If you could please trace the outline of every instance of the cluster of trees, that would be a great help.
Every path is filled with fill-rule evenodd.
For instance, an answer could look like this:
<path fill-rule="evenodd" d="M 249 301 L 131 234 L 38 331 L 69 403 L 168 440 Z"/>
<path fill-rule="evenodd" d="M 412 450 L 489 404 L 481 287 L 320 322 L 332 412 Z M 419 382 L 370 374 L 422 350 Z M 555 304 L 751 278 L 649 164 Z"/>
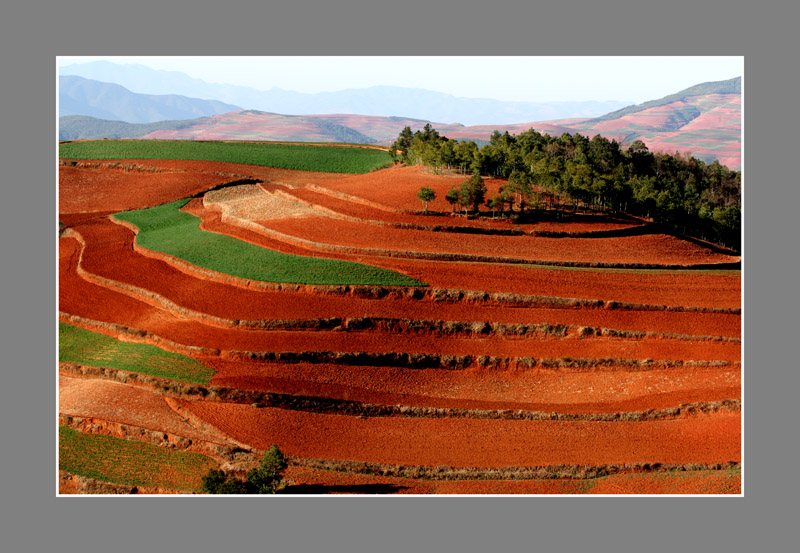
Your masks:
<path fill-rule="evenodd" d="M 446 195 L 446 200 L 454 207 L 457 205 L 464 209 L 465 215 L 470 208 L 477 213 L 479 206 L 484 202 L 487 189 L 481 175 L 474 172 L 470 178 L 462 182 L 458 188 L 454 185 Z"/>
<path fill-rule="evenodd" d="M 473 142 L 451 140 L 441 135 L 428 124 L 423 130 L 412 133 L 409 127 L 403 129 L 390 150 L 396 161 L 426 166 L 435 173 L 451 172 L 506 178 L 509 182 L 485 204 L 492 210 L 525 212 L 554 209 L 601 210 L 633 214 L 658 222 L 671 231 L 700 237 L 737 249 L 741 247 L 741 173 L 727 168 L 717 161 L 707 164 L 689 155 L 651 152 L 640 139 L 623 149 L 616 141 L 597 135 L 590 139 L 579 134 L 564 134 L 556 137 L 530 130 L 516 135 L 495 131 L 489 142 L 480 148 Z M 471 197 L 460 189 L 447 195 L 462 207 L 469 206 L 475 211 L 484 200 L 478 191 Z"/>
<path fill-rule="evenodd" d="M 477 144 L 473 142 L 451 140 L 441 136 L 429 123 L 420 131 L 412 132 L 410 127 L 405 127 L 400 133 L 397 140 L 390 146 L 390 153 L 395 160 L 413 164 L 425 165 L 436 173 L 457 171 L 463 174 L 474 172 L 472 161 L 478 149 Z"/>
<path fill-rule="evenodd" d="M 284 487 L 283 474 L 288 465 L 288 461 L 277 445 L 273 445 L 265 454 L 259 466 L 251 470 L 246 475 L 246 479 L 242 480 L 231 474 L 227 474 L 222 470 L 211 469 L 202 479 L 202 490 L 210 494 L 274 494 Z"/>

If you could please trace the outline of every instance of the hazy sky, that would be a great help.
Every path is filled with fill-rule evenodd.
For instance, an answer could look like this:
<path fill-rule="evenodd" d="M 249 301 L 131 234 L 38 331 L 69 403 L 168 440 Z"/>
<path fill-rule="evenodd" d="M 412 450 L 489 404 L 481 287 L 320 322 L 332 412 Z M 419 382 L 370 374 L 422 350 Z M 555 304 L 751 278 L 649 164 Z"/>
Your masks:
<path fill-rule="evenodd" d="M 267 90 L 274 87 L 301 92 L 319 92 L 388 85 L 427 89 L 469 98 L 490 98 L 509 101 L 610 100 L 622 100 L 638 103 L 659 98 L 699 83 L 729 79 L 743 74 L 743 56 L 711 57 L 365 57 L 85 57 L 58 57 L 59 66 L 102 59 L 122 64 L 140 64 L 156 69 L 179 71 L 208 82 L 242 85 Z"/>

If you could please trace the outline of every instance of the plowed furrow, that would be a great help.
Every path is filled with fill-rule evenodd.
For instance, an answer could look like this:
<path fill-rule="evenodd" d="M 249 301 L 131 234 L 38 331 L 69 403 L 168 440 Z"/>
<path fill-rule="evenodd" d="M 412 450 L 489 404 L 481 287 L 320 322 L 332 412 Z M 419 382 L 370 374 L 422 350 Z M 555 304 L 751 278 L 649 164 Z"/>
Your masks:
<path fill-rule="evenodd" d="M 68 376 L 103 379 L 151 390 L 171 397 L 248 404 L 311 412 L 363 416 L 457 417 L 478 418 L 536 420 L 652 420 L 678 417 L 687 413 L 702 413 L 739 409 L 738 387 L 718 384 L 712 388 L 699 388 L 696 383 L 687 387 L 682 381 L 686 378 L 671 378 L 679 385 L 677 390 L 668 392 L 648 390 L 622 400 L 598 401 L 605 390 L 591 386 L 577 392 L 589 392 L 572 403 L 547 403 L 548 396 L 533 389 L 522 395 L 523 385 L 514 388 L 508 381 L 507 393 L 489 400 L 482 399 L 481 389 L 485 379 L 459 379 L 459 392 L 447 397 L 448 383 L 442 386 L 442 392 L 435 396 L 407 393 L 401 383 L 394 385 L 395 391 L 379 391 L 374 388 L 363 389 L 350 385 L 338 385 L 299 378 L 295 380 L 268 377 L 234 378 L 223 376 L 209 386 L 186 384 L 117 369 L 75 365 L 60 363 L 60 373 Z M 610 391 L 618 390 L 629 380 L 624 374 Z M 308 379 L 314 378 L 314 372 L 309 370 Z M 376 378 L 378 384 L 385 382 L 383 378 Z M 346 367 L 341 372 L 346 373 L 353 368 Z M 517 402 L 509 400 L 516 393 Z"/>
<path fill-rule="evenodd" d="M 368 256 L 338 255 L 322 252 L 314 252 L 271 239 L 243 228 L 221 222 L 218 212 L 200 209 L 186 209 L 203 219 L 202 229 L 229 235 L 256 244 L 288 253 L 339 258 L 362 262 L 398 271 L 440 288 L 576 298 L 586 298 L 656 305 L 694 306 L 718 308 L 739 308 L 741 304 L 740 276 L 736 275 L 705 274 L 701 271 L 687 273 L 650 271 L 620 272 L 593 270 L 544 269 L 531 266 L 508 265 L 499 270 L 498 264 L 484 263 L 440 262 Z"/>
<path fill-rule="evenodd" d="M 465 419 L 359 418 L 336 415 L 322 415 L 276 409 L 217 403 L 182 401 L 184 408 L 241 442 L 264 450 L 274 443 L 280 443 L 282 449 L 292 456 L 417 465 L 444 465 L 455 467 L 539 466 L 565 464 L 597 465 L 619 463 L 723 463 L 740 460 L 740 415 L 729 413 L 663 421 L 633 422 L 502 421 Z"/>
<path fill-rule="evenodd" d="M 140 255 L 133 251 L 133 234 L 130 230 L 103 220 L 98 220 L 74 229 L 84 244 L 80 268 L 82 277 L 172 311 L 179 315 L 206 318 L 204 322 L 230 326 L 234 322 L 252 321 L 256 327 L 260 320 L 290 321 L 299 319 L 354 318 L 431 320 L 426 317 L 452 317 L 446 321 L 490 322 L 496 326 L 513 324 L 540 323 L 668 334 L 736 337 L 740 332 L 740 318 L 737 314 L 636 311 L 623 309 L 537 308 L 507 308 L 463 302 L 447 303 L 418 300 L 385 298 L 380 301 L 350 297 L 247 289 L 201 279 L 187 274 L 163 261 Z M 304 328 L 314 328 L 315 324 L 305 324 Z"/>
<path fill-rule="evenodd" d="M 573 413 L 606 413 L 668 408 L 687 403 L 717 401 L 740 396 L 741 372 L 739 367 L 702 368 L 690 367 L 665 370 L 623 370 L 604 367 L 582 372 L 561 370 L 506 370 L 472 369 L 461 371 L 425 371 L 396 367 L 351 366 L 324 364 L 264 364 L 209 360 L 208 364 L 218 370 L 212 384 L 245 390 L 263 390 L 291 394 L 352 400 L 375 404 L 474 409 L 522 409 L 538 411 Z"/>

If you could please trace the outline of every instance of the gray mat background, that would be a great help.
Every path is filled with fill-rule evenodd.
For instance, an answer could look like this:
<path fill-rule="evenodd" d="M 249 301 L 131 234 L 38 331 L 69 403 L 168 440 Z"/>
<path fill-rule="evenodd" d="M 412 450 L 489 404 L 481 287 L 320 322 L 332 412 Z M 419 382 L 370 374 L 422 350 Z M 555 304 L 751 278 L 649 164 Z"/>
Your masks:
<path fill-rule="evenodd" d="M 632 0 L 593 2 L 567 0 L 540 6 L 505 0 L 477 3 L 406 0 L 387 7 L 368 0 L 296 1 L 279 5 L 234 0 L 220 3 L 141 0 L 114 6 L 98 0 L 53 3 L 33 0 L 4 7 L 0 29 L 2 131 L 0 135 L 2 234 L 2 438 L 0 548 L 4 551 L 236 551 L 245 547 L 275 551 L 727 551 L 786 551 L 797 524 L 796 419 L 797 363 L 789 359 L 789 348 L 796 339 L 796 257 L 796 175 L 788 172 L 796 157 L 797 91 L 798 8 L 785 2 L 734 3 L 677 0 L 653 6 Z M 745 495 L 738 498 L 386 497 L 346 498 L 55 498 L 56 304 L 56 55 L 740 55 L 745 57 L 745 347 Z"/>

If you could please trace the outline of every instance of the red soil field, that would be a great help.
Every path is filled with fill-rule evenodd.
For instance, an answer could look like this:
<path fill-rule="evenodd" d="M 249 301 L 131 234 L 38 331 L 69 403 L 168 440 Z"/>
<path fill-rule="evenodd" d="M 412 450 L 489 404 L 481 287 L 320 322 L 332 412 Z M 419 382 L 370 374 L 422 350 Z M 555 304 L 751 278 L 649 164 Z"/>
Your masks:
<path fill-rule="evenodd" d="M 316 469 L 300 466 L 291 466 L 285 475 L 291 483 L 284 491 L 288 494 L 371 494 L 378 493 L 401 494 L 471 494 L 475 495 L 546 494 L 741 494 L 741 481 L 722 471 L 697 471 L 670 473 L 616 474 L 596 479 L 508 480 L 474 480 L 442 481 L 343 473 Z"/>
<path fill-rule="evenodd" d="M 714 131 L 699 130 L 688 133 L 684 132 L 664 132 L 655 137 L 645 137 L 648 145 L 653 152 L 659 151 L 669 153 L 677 151 L 688 152 L 699 155 L 707 155 L 719 160 L 720 163 L 734 170 L 740 170 L 741 164 L 741 145 L 738 141 L 726 142 L 720 140 Z"/>
<path fill-rule="evenodd" d="M 382 228 L 380 233 L 365 233 L 361 223 L 333 219 L 326 217 L 306 217 L 300 218 L 263 220 L 258 223 L 266 228 L 314 243 L 308 247 L 330 250 L 329 246 L 342 246 L 356 252 L 363 250 L 389 251 L 398 254 L 406 252 L 421 252 L 509 258 L 544 262 L 555 261 L 620 264 L 630 263 L 684 266 L 698 264 L 733 263 L 740 261 L 738 257 L 720 254 L 668 235 L 652 235 L 606 238 L 556 238 L 517 236 L 496 236 L 474 235 L 467 240 L 458 234 L 391 228 Z"/>
<path fill-rule="evenodd" d="M 738 133 L 741 127 L 741 118 L 742 114 L 741 105 L 741 96 L 733 94 L 710 94 L 695 98 L 696 102 L 708 109 L 682 127 L 681 131 L 689 131 L 728 128 Z"/>
<path fill-rule="evenodd" d="M 398 351 L 425 351 L 480 354 L 518 355 L 532 353 L 544 357 L 573 356 L 619 357 L 642 358 L 709 359 L 726 358 L 731 361 L 739 358 L 739 343 L 702 343 L 664 341 L 640 342 L 605 339 L 572 339 L 546 340 L 442 338 L 364 333 L 227 331 L 210 328 L 200 324 L 182 323 L 172 320 L 160 310 L 134 302 L 129 298 L 76 278 L 71 285 L 72 274 L 62 271 L 61 309 L 69 313 L 84 316 L 93 316 L 104 321 L 146 329 L 155 334 L 188 345 L 198 345 L 222 349 L 233 344 L 239 349 L 282 350 L 299 350 L 319 348 L 326 345 L 328 349 L 382 351 L 394 348 Z M 731 387 L 737 385 L 735 381 L 727 386 L 722 396 L 686 396 L 672 405 L 696 400 L 711 401 L 733 396 Z M 406 371 L 417 381 L 422 374 L 435 373 L 440 371 Z M 74 240 L 62 238 L 62 244 L 75 244 Z M 357 382 L 349 382 L 355 388 L 365 385 Z M 376 401 L 371 397 L 363 397 L 361 401 Z M 521 391 L 516 394 L 521 400 L 526 395 Z M 87 307 L 87 299 L 98 303 Z M 65 255 L 61 263 L 67 263 L 70 258 Z M 496 396 L 485 399 L 498 401 Z M 485 404 L 479 408 L 491 408 Z"/>
<path fill-rule="evenodd" d="M 439 262 L 338 253 L 316 252 L 294 245 L 277 241 L 238 226 L 221 222 L 217 212 L 198 209 L 199 201 L 192 200 L 183 210 L 203 217 L 202 229 L 229 235 L 265 247 L 292 254 L 347 259 L 392 269 L 426 282 L 433 287 L 589 299 L 598 299 L 623 302 L 690 307 L 737 308 L 741 307 L 741 280 L 739 275 L 712 275 L 699 271 L 687 273 L 641 271 L 625 273 L 597 270 L 542 269 L 538 267 L 487 263 Z"/>
<path fill-rule="evenodd" d="M 82 268 L 89 274 L 157 294 L 179 307 L 205 315 L 227 319 L 247 320 L 276 319 L 285 320 L 336 317 L 380 317 L 434 320 L 489 321 L 500 323 L 545 323 L 588 326 L 638 331 L 713 336 L 739 337 L 741 328 L 740 316 L 734 314 L 718 313 L 666 312 L 568 308 L 521 308 L 463 303 L 445 303 L 419 300 L 391 299 L 374 300 L 330 295 L 311 294 L 299 292 L 247 289 L 190 276 L 165 262 L 134 253 L 132 245 L 134 234 L 128 228 L 114 224 L 106 219 L 99 219 L 74 227 L 87 245 L 82 257 Z"/>
<path fill-rule="evenodd" d="M 325 415 L 239 405 L 176 400 L 180 408 L 219 429 L 236 440 L 266 450 L 274 443 L 280 443 L 282 451 L 291 456 L 398 464 L 463 467 L 538 466 L 564 464 L 592 465 L 634 463 L 723 463 L 740 460 L 740 414 L 721 414 L 663 421 L 641 422 L 591 422 L 482 420 L 466 419 L 360 418 L 337 415 Z"/>
<path fill-rule="evenodd" d="M 452 213 L 446 218 L 427 215 L 391 212 L 321 192 L 317 189 L 303 188 L 283 189 L 278 193 L 284 193 L 309 203 L 348 217 L 353 217 L 366 221 L 377 221 L 388 223 L 427 226 L 471 227 L 491 229 L 512 230 L 518 228 L 526 232 L 539 231 L 573 232 L 594 232 L 604 230 L 615 230 L 639 226 L 643 223 L 635 219 L 625 220 L 616 220 L 611 217 L 596 217 L 596 220 L 585 220 L 565 222 L 544 222 L 517 224 L 501 219 L 498 211 L 497 219 L 472 219 Z M 421 202 L 418 207 L 423 207 Z"/>
<path fill-rule="evenodd" d="M 127 297 L 94 288 L 92 292 L 102 298 L 103 308 L 91 313 L 81 306 L 62 300 L 60 311 L 87 318 L 91 314 L 99 321 L 141 329 L 179 344 L 221 350 L 225 356 L 231 351 L 276 352 L 293 352 L 302 351 L 383 353 L 390 352 L 429 354 L 512 357 L 532 357 L 537 359 L 588 358 L 674 360 L 699 360 L 737 362 L 741 354 L 740 343 L 660 341 L 609 339 L 582 340 L 575 338 L 558 339 L 466 338 L 398 334 L 348 333 L 333 331 L 267 331 L 223 329 L 192 322 L 174 321 L 167 313 L 144 305 L 132 316 L 119 307 L 127 305 Z M 91 289 L 87 286 L 82 288 L 87 292 Z"/>
<path fill-rule="evenodd" d="M 81 186 L 97 186 L 91 182 L 96 178 L 117 182 L 117 178 L 127 182 L 128 187 L 112 185 L 114 195 L 108 196 L 116 201 L 123 200 L 130 201 L 130 196 L 139 195 L 138 185 L 125 176 L 140 174 L 134 171 L 127 173 L 121 171 L 122 175 L 103 175 L 117 170 L 108 168 L 109 164 L 119 163 L 121 165 L 145 167 L 149 170 L 156 168 L 159 172 L 153 174 L 164 178 L 160 183 L 154 178 L 154 186 L 162 193 L 169 194 L 169 198 L 179 199 L 192 194 L 180 194 L 186 190 L 191 190 L 191 181 L 196 181 L 198 175 L 212 175 L 220 177 L 219 183 L 242 178 L 254 178 L 277 184 L 292 185 L 304 185 L 310 182 L 323 184 L 349 177 L 343 174 L 303 171 L 246 165 L 232 163 L 188 160 L 128 159 L 95 161 L 76 160 L 77 167 L 59 166 L 59 202 L 67 201 L 69 205 L 79 200 L 82 194 Z M 80 164 L 99 165 L 103 171 L 81 168 Z M 171 177 L 170 173 L 178 173 L 189 177 L 188 181 Z M 66 169 L 70 170 L 63 173 L 66 180 L 62 180 L 62 172 Z M 71 160 L 60 160 L 64 164 L 68 164 Z M 93 202 L 87 208 L 96 208 Z M 77 194 L 79 198 L 72 198 L 72 194 Z M 142 170 L 143 175 L 152 174 Z M 81 171 L 92 171 L 83 175 Z M 137 192 L 131 195 L 132 190 Z"/>
<path fill-rule="evenodd" d="M 579 357 L 598 357 L 644 359 L 697 359 L 735 361 L 740 358 L 740 344 L 735 342 L 702 342 L 626 340 L 615 339 L 587 340 L 568 338 L 557 340 L 523 340 L 511 338 L 460 338 L 388 334 L 327 332 L 235 330 L 215 327 L 171 317 L 168 312 L 137 301 L 125 295 L 85 281 L 75 274 L 79 244 L 73 239 L 61 238 L 63 247 L 60 262 L 60 310 L 69 314 L 142 329 L 181 344 L 224 350 L 268 351 L 305 351 L 309 350 L 383 352 L 389 351 L 465 355 L 531 356 L 539 358 Z"/>
<path fill-rule="evenodd" d="M 74 369 L 63 365 L 59 380 L 59 414 L 86 419 L 82 431 L 112 432 L 119 423 L 154 432 L 189 438 L 196 444 L 240 444 L 260 450 L 276 443 L 298 462 L 346 460 L 394 465 L 490 468 L 565 465 L 728 463 L 741 460 L 741 413 L 734 400 L 741 398 L 741 278 L 737 272 L 554 269 L 532 266 L 405 259 L 364 253 L 364 247 L 570 261 L 672 264 L 721 263 L 736 259 L 670 236 L 648 235 L 613 238 L 551 238 L 420 231 L 319 216 L 269 222 L 278 230 L 318 242 L 353 247 L 353 252 L 330 251 L 284 242 L 220 220 L 220 214 L 194 199 L 185 209 L 203 218 L 203 228 L 290 253 L 352 260 L 392 269 L 426 282 L 432 290 L 370 298 L 346 287 L 252 285 L 224 275 L 215 275 L 134 246 L 133 231 L 106 218 L 109 213 L 179 199 L 236 179 L 258 178 L 269 193 L 277 191 L 351 217 L 395 223 L 512 228 L 508 222 L 400 213 L 422 210 L 415 191 L 427 184 L 440 194 L 431 210 L 450 211 L 443 194 L 466 177 L 425 175 L 416 167 L 398 167 L 357 177 L 193 161 L 124 160 L 140 168 L 127 172 L 101 161 L 59 168 L 60 220 L 71 228 L 59 239 L 59 318 L 102 333 L 191 355 L 217 371 L 210 384 L 242 392 L 242 404 L 186 398 L 167 384 L 165 396 L 146 385 L 75 376 Z M 290 493 L 553 494 L 578 493 L 741 493 L 740 478 L 732 471 L 707 470 L 678 473 L 629 473 L 584 480 L 486 480 L 442 481 L 345 473 L 294 465 L 287 471 Z M 457 370 L 425 369 L 355 364 L 263 361 L 229 354 L 233 350 L 273 353 L 360 352 L 549 359 L 584 359 L 582 367 L 511 364 L 490 368 L 484 361 Z M 553 328 L 520 335 L 454 333 L 379 327 L 360 330 L 299 328 L 290 321 L 360 318 L 431 321 L 567 325 L 564 337 Z M 521 225 L 524 231 L 592 232 L 641 225 L 637 220 L 583 217 Z M 336 408 L 335 399 L 410 410 L 410 416 L 363 416 L 314 412 Z M 433 299 L 437 289 L 540 296 L 536 307 L 519 307 L 519 298 L 497 296 L 471 300 Z M 498 409 L 580 416 L 583 420 L 514 420 L 481 418 Z M 294 410 L 256 406 L 259 392 L 307 397 L 310 403 L 293 405 Z M 654 411 L 657 420 L 600 422 L 585 419 Z M 556 305 L 560 297 L 638 305 Z M 582 334 L 584 326 L 646 334 L 621 336 Z M 286 330 L 250 330 L 236 321 L 289 325 Z M 429 410 L 473 410 L 458 417 Z M 678 308 L 726 309 L 732 312 L 682 311 Z M 133 334 L 111 325 L 146 331 L 149 335 Z M 504 181 L 488 179 L 490 193 Z"/>
<path fill-rule="evenodd" d="M 346 177 L 331 174 L 296 171 L 249 166 L 245 166 L 229 163 L 151 160 L 127 160 L 134 164 L 142 164 L 169 170 L 191 170 L 201 172 L 222 172 L 228 174 L 245 175 L 263 179 L 273 182 L 281 182 L 292 185 L 303 185 L 311 180 L 315 182 L 328 182 L 339 181 Z M 516 288 L 511 292 L 520 293 L 542 293 L 541 287 L 538 292 L 534 291 L 522 292 L 518 284 L 531 274 L 528 268 L 510 267 L 504 270 L 517 273 L 514 277 L 501 279 L 507 284 Z M 593 283 L 589 286 L 581 286 L 585 289 L 608 291 L 616 289 L 627 292 L 631 291 L 631 282 L 626 282 L 619 286 L 614 279 L 604 279 L 608 281 L 598 286 Z M 70 199 L 71 194 L 75 193 L 75 188 L 70 188 L 69 180 L 62 179 L 59 185 L 61 190 L 60 197 L 63 206 L 74 205 L 75 201 Z M 130 190 L 117 188 L 116 192 L 119 196 L 118 201 L 130 201 Z M 609 300 L 643 302 L 643 297 L 626 299 L 620 296 L 607 296 Z M 736 296 L 732 300 L 736 306 L 740 304 L 738 285 L 738 278 L 730 278 L 729 281 L 736 283 Z M 583 293 L 561 293 L 567 297 L 597 297 Z M 714 285 L 702 284 L 699 288 L 709 295 L 709 289 L 717 285 L 717 280 Z M 467 289 L 484 289 L 489 291 L 500 290 L 500 288 L 459 286 Z M 564 280 L 576 280 L 561 272 L 559 284 Z M 180 192 L 170 192 L 170 198 L 182 196 Z M 480 266 L 474 266 L 472 273 L 481 272 Z M 485 271 L 487 279 L 497 271 Z M 648 303 L 673 303 L 666 301 L 651 301 Z M 400 168 L 406 170 L 417 171 L 417 168 Z M 83 169 L 68 168 L 74 171 L 87 171 Z M 367 187 L 372 191 L 381 187 Z M 441 273 L 445 264 L 441 264 L 439 271 Z M 658 294 L 649 297 L 658 300 Z M 551 287 L 554 283 L 548 282 L 546 287 Z M 458 285 L 444 285 L 458 288 Z M 436 178 L 432 174 L 425 177 Z M 682 283 L 677 288 L 685 288 Z M 682 305 L 700 305 L 695 303 Z M 463 273 L 459 266 L 459 273 Z M 670 276 L 664 280 L 671 280 Z M 418 265 L 416 262 L 408 262 Z M 698 277 L 692 277 L 693 281 Z"/>
<path fill-rule="evenodd" d="M 69 377 L 62 374 L 59 378 L 59 414 L 97 419 L 166 432 L 195 440 L 209 440 L 214 437 L 218 443 L 226 443 L 226 437 L 212 431 L 201 432 L 179 415 L 165 402 L 164 397 L 152 392 L 114 382 Z"/>
<path fill-rule="evenodd" d="M 279 192 L 309 203 L 348 217 L 353 217 L 366 221 L 376 221 L 388 223 L 421 225 L 426 226 L 442 225 L 455 226 L 466 226 L 480 228 L 512 228 L 511 223 L 500 223 L 494 224 L 490 221 L 463 218 L 455 216 L 446 218 L 395 212 L 379 208 L 322 192 L 318 189 L 304 188 L 296 188 L 292 189 L 284 189 Z M 422 203 L 420 202 L 417 207 L 422 211 Z"/>
<path fill-rule="evenodd" d="M 593 483 L 586 493 L 593 494 L 741 494 L 741 478 L 722 471 L 703 471 L 699 472 L 675 473 L 667 476 L 659 474 L 635 474 L 615 475 L 603 478 Z"/>
<path fill-rule="evenodd" d="M 704 130 L 710 128 L 718 128 L 728 126 L 735 130 L 739 128 L 738 120 L 740 120 L 741 115 L 741 111 L 731 109 L 719 108 L 702 114 L 682 127 L 681 131 L 696 130 Z"/>
<path fill-rule="evenodd" d="M 484 263 L 445 262 L 438 263 L 412 260 L 387 260 L 379 266 L 399 270 L 415 278 L 426 277 L 426 282 L 435 287 L 591 299 L 658 305 L 719 308 L 741 308 L 741 278 L 737 275 L 709 275 L 698 272 L 691 274 L 647 272 L 633 273 L 606 272 L 597 270 L 544 269 L 533 267 Z"/>
<path fill-rule="evenodd" d="M 102 169 L 63 166 L 59 167 L 59 213 L 100 212 L 104 213 L 138 209 L 161 204 L 187 197 L 224 182 L 234 180 L 232 177 L 186 169 L 180 172 L 148 172 L 141 170 L 126 171 L 122 169 L 110 169 L 104 164 Z M 143 160 L 142 165 L 157 167 L 148 160 Z M 119 161 L 123 164 L 134 164 L 135 162 Z M 161 170 L 170 171 L 166 167 Z"/>
<path fill-rule="evenodd" d="M 640 130 L 644 130 L 648 128 L 661 128 L 667 126 L 675 128 L 680 124 L 676 116 L 675 110 L 678 110 L 687 106 L 687 102 L 677 101 L 661 106 L 648 109 L 613 120 L 601 122 L 593 126 L 593 130 L 598 132 L 607 131 L 615 131 L 629 126 Z"/>
<path fill-rule="evenodd" d="M 131 327 L 144 328 L 151 320 L 160 318 L 168 322 L 169 317 L 136 300 L 123 295 L 89 283 L 77 275 L 76 270 L 80 246 L 76 239 L 70 238 L 59 238 L 59 310 L 75 315 L 91 318 L 95 315 L 110 311 L 119 315 L 123 314 Z"/>
<path fill-rule="evenodd" d="M 382 205 L 389 209 L 413 211 L 421 211 L 422 205 L 415 193 L 422 187 L 428 186 L 435 190 L 437 198 L 429 204 L 429 209 L 435 211 L 450 212 L 452 207 L 445 200 L 446 193 L 454 184 L 457 188 L 470 175 L 435 175 L 426 173 L 419 167 L 396 166 L 386 170 L 360 175 L 348 175 L 341 179 L 323 184 L 325 188 L 357 197 Z M 500 185 L 504 183 L 504 179 L 485 179 L 488 197 L 497 192 Z M 312 184 L 322 184 L 312 180 Z"/>
<path fill-rule="evenodd" d="M 168 130 L 160 130 L 149 133 L 143 137 L 148 139 L 193 140 L 231 140 L 235 135 L 244 140 L 271 140 L 285 138 L 287 134 L 300 136 L 311 141 L 333 141 L 327 136 L 318 132 L 317 126 L 311 121 L 297 122 L 306 118 L 295 117 L 289 118 L 283 115 L 264 113 L 253 113 L 231 112 L 210 117 L 207 123 L 201 125 L 196 124 L 188 129 Z"/>
<path fill-rule="evenodd" d="M 684 404 L 714 402 L 740 397 L 741 374 L 739 368 L 691 368 L 644 371 L 631 371 L 609 368 L 585 372 L 570 372 L 539 369 L 521 370 L 471 369 L 460 371 L 423 370 L 391 367 L 349 366 L 322 364 L 263 364 L 210 359 L 203 362 L 218 371 L 211 383 L 215 385 L 247 390 L 261 390 L 287 394 L 340 399 L 380 405 L 397 404 L 448 409 L 511 410 L 582 414 L 635 412 L 674 407 Z"/>

